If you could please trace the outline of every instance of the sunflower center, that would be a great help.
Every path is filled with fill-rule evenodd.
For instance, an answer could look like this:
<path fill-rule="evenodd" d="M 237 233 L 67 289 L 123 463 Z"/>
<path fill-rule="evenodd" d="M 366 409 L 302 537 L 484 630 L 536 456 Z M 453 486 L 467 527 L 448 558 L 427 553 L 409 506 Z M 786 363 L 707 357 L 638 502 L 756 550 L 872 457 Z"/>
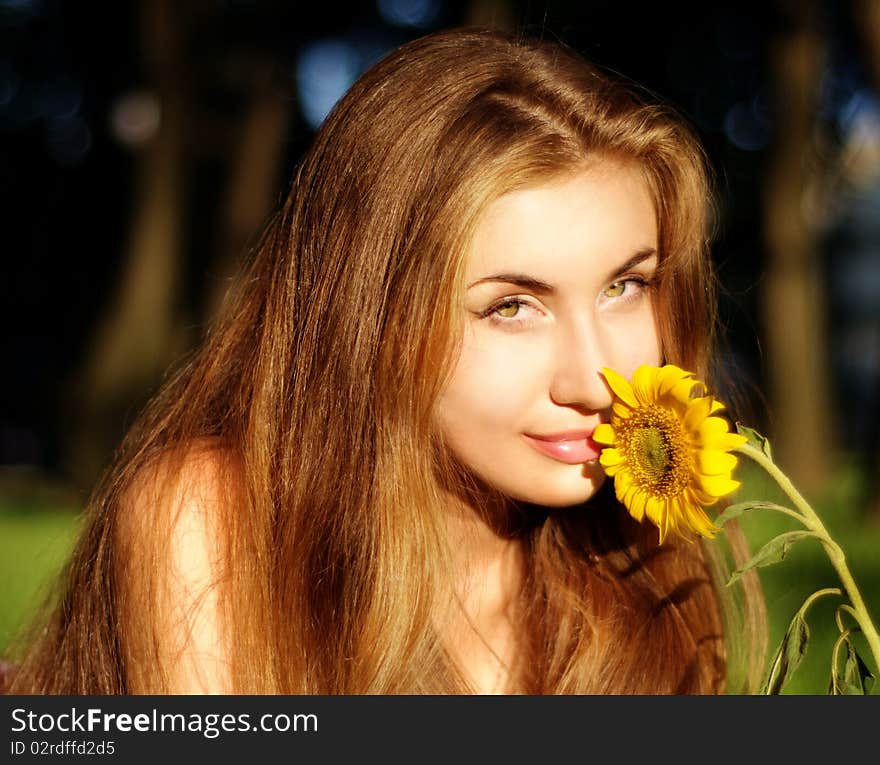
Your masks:
<path fill-rule="evenodd" d="M 669 464 L 670 452 L 661 430 L 656 427 L 647 427 L 635 431 L 632 437 L 634 450 L 643 470 L 657 481 L 666 473 Z"/>
<path fill-rule="evenodd" d="M 629 418 L 618 423 L 620 447 L 631 467 L 635 483 L 657 495 L 671 496 L 679 494 L 688 484 L 690 477 L 689 465 L 690 455 L 687 438 L 681 423 L 675 414 L 658 406 L 652 406 L 635 410 Z"/>

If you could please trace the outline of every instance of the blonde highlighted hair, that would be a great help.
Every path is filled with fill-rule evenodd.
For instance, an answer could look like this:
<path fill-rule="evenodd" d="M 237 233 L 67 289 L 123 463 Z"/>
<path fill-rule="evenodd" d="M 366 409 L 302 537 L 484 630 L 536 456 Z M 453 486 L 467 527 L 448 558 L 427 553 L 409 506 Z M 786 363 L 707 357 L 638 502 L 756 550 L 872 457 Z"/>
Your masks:
<path fill-rule="evenodd" d="M 222 623 L 232 688 L 239 693 L 336 693 L 465 692 L 469 690 L 444 645 L 435 618 L 450 607 L 452 573 L 444 529 L 444 488 L 468 481 L 446 453 L 432 414 L 459 342 L 462 263 L 474 228 L 487 204 L 507 192 L 580 171 L 596 158 L 613 158 L 640 166 L 653 195 L 659 226 L 659 282 L 655 309 L 666 360 L 708 377 L 715 312 L 712 269 L 708 253 L 709 182 L 704 153 L 681 117 L 591 66 L 563 46 L 487 30 L 463 29 L 431 34 L 393 51 L 362 76 L 324 122 L 226 309 L 196 353 L 152 401 L 128 436 L 94 497 L 58 603 L 37 640 L 22 658 L 12 689 L 24 692 L 92 694 L 168 691 L 169 657 L 163 646 L 169 551 L 178 532 L 174 515 L 156 511 L 163 492 L 181 492 L 180 476 L 202 471 L 217 497 L 205 522 L 219 564 L 204 596 L 213 598 Z M 731 560 L 717 546 L 674 543 L 657 548 L 655 531 L 635 523 L 605 489 L 581 512 L 538 512 L 516 528 L 527 561 L 519 628 L 525 653 L 516 686 L 527 693 L 702 693 L 747 689 L 755 674 L 727 675 L 737 640 L 760 661 L 761 608 L 756 579 L 747 577 L 739 601 L 716 584 Z M 728 532 L 735 560 L 743 554 L 736 528 Z"/>

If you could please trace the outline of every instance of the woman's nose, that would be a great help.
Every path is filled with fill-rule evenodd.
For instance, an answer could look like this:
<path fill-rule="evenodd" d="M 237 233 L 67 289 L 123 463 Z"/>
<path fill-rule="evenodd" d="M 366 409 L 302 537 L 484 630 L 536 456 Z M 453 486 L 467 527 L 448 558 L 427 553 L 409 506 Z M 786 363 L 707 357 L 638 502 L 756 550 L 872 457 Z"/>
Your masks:
<path fill-rule="evenodd" d="M 602 368 L 609 365 L 601 340 L 596 334 L 583 329 L 568 333 L 559 344 L 556 363 L 550 389 L 550 397 L 556 404 L 576 407 L 592 411 L 599 411 L 611 407 L 612 396 L 601 372 Z"/>

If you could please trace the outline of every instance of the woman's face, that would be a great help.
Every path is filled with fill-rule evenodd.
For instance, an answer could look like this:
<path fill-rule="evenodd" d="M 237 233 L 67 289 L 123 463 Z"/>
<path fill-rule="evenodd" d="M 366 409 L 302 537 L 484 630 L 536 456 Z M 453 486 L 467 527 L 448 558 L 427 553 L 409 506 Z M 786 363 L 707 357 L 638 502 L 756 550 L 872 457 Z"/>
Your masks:
<path fill-rule="evenodd" d="M 628 377 L 641 364 L 660 365 L 662 353 L 652 308 L 658 244 L 655 208 L 638 166 L 603 160 L 572 177 L 504 195 L 490 205 L 478 226 L 466 264 L 465 327 L 461 353 L 437 407 L 444 436 L 459 459 L 485 481 L 513 499 L 548 506 L 568 506 L 588 500 L 602 484 L 605 475 L 598 463 L 599 448 L 589 437 L 599 423 L 608 420 L 612 397 L 600 370 L 608 366 Z"/>

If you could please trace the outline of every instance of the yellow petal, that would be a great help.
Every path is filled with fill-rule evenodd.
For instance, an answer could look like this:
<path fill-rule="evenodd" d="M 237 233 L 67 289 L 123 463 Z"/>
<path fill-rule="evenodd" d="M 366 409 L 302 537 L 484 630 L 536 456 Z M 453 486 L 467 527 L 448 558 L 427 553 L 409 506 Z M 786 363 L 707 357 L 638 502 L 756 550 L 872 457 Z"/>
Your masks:
<path fill-rule="evenodd" d="M 706 514 L 700 507 L 694 505 L 688 507 L 685 517 L 688 526 L 693 532 L 709 538 L 712 538 L 719 530 L 714 526 L 709 518 Z"/>
<path fill-rule="evenodd" d="M 714 476 L 698 475 L 697 477 L 702 490 L 716 498 L 724 496 L 733 492 L 741 485 L 739 481 L 736 481 L 724 476 Z"/>
<path fill-rule="evenodd" d="M 747 438 L 739 434 L 733 433 L 724 433 L 713 436 L 703 439 L 702 444 L 703 448 L 711 449 L 721 451 L 731 451 L 746 442 Z"/>
<path fill-rule="evenodd" d="M 612 412 L 614 418 L 625 419 L 629 418 L 633 410 L 628 406 L 619 400 L 615 400 L 612 404 Z"/>
<path fill-rule="evenodd" d="M 681 498 L 682 506 L 689 511 L 694 511 L 695 509 L 699 509 L 702 504 L 697 490 L 692 487 L 688 487 L 682 493 Z"/>
<path fill-rule="evenodd" d="M 622 502 L 628 511 L 632 512 L 631 509 L 634 503 L 635 498 L 640 493 L 638 485 L 630 485 L 624 495 Z"/>
<path fill-rule="evenodd" d="M 693 400 L 691 395 L 695 386 L 699 384 L 696 380 L 690 379 L 684 379 L 673 387 L 669 394 L 672 399 L 682 404 L 687 405 Z"/>
<path fill-rule="evenodd" d="M 707 438 L 728 432 L 728 424 L 726 420 L 722 418 L 709 416 L 700 425 L 698 431 L 701 438 Z"/>
<path fill-rule="evenodd" d="M 630 383 L 615 371 L 604 367 L 602 371 L 607 382 L 616 396 L 633 408 L 639 408 L 638 402 L 634 394 Z"/>
<path fill-rule="evenodd" d="M 700 425 L 705 420 L 709 413 L 711 405 L 711 398 L 707 397 L 703 397 L 692 400 L 684 419 L 685 426 L 688 431 L 698 433 Z"/>
<path fill-rule="evenodd" d="M 663 499 L 648 494 L 645 505 L 645 512 L 650 521 L 659 526 L 661 521 L 665 503 Z"/>
<path fill-rule="evenodd" d="M 699 485 L 699 481 L 695 479 L 695 484 L 690 485 L 689 489 L 693 494 L 697 504 L 703 507 L 708 507 L 713 505 L 718 502 L 718 497 L 712 495 L 705 492 Z"/>
<path fill-rule="evenodd" d="M 657 381 L 657 388 L 658 396 L 668 394 L 680 382 L 686 378 L 693 377 L 692 373 L 686 371 L 672 364 L 667 364 L 661 368 Z"/>
<path fill-rule="evenodd" d="M 717 535 L 721 531 L 714 524 L 705 512 L 698 508 L 695 512 L 692 518 L 695 522 L 695 531 L 710 539 Z"/>
<path fill-rule="evenodd" d="M 656 369 L 644 364 L 637 368 L 632 377 L 632 388 L 636 397 L 643 406 L 654 404 L 656 397 L 654 382 L 654 377 Z"/>
<path fill-rule="evenodd" d="M 633 518 L 641 522 L 644 518 L 647 495 L 644 491 L 638 491 L 632 499 L 628 509 Z"/>
<path fill-rule="evenodd" d="M 623 454 L 617 449 L 608 447 L 602 450 L 600 454 L 599 461 L 603 467 L 609 467 L 617 465 L 623 461 Z"/>
<path fill-rule="evenodd" d="M 701 511 L 699 503 L 695 502 L 695 497 L 690 491 L 686 490 L 678 496 L 678 505 L 680 509 L 683 520 L 690 522 L 691 517 Z"/>
<path fill-rule="evenodd" d="M 595 428 L 592 435 L 592 439 L 598 443 L 606 445 L 614 445 L 616 441 L 615 431 L 611 425 L 606 423 L 602 423 Z"/>
<path fill-rule="evenodd" d="M 713 400 L 710 412 L 713 413 L 724 409 L 725 408 L 724 404 L 718 401 L 713 399 Z"/>
<path fill-rule="evenodd" d="M 671 517 L 670 506 L 669 508 L 670 500 L 661 500 L 660 505 L 660 536 L 659 541 L 661 545 L 664 542 L 669 532 L 671 523 L 670 524 Z"/>
<path fill-rule="evenodd" d="M 622 502 L 627 489 L 631 486 L 632 482 L 631 473 L 627 470 L 623 470 L 616 474 L 614 481 L 615 493 L 618 501 Z"/>
<path fill-rule="evenodd" d="M 730 454 L 724 452 L 712 450 L 701 450 L 696 453 L 696 461 L 699 471 L 705 475 L 716 476 L 724 474 L 729 476 L 731 472 L 737 465 L 737 458 Z"/>

